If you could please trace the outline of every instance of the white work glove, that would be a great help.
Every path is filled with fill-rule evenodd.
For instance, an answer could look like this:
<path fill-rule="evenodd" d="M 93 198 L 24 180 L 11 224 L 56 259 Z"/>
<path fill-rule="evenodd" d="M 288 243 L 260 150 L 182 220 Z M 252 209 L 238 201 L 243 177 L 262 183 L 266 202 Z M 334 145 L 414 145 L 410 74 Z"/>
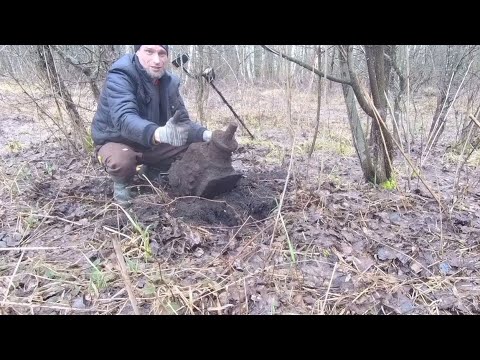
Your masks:
<path fill-rule="evenodd" d="M 211 139 L 212 135 L 212 131 L 208 130 L 205 130 L 203 133 L 203 141 L 205 142 L 209 142 Z"/>
<path fill-rule="evenodd" d="M 173 146 L 181 146 L 186 144 L 190 127 L 188 113 L 183 110 L 177 110 L 173 116 L 173 117 L 168 120 L 165 126 L 157 128 L 154 134 L 154 138 L 156 143 L 167 143 Z"/>

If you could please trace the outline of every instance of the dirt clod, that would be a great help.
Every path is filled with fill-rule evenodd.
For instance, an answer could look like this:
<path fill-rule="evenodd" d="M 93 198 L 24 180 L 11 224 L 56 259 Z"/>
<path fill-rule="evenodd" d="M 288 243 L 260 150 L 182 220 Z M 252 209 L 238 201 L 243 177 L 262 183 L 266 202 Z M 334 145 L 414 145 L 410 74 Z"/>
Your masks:
<path fill-rule="evenodd" d="M 232 166 L 232 160 L 231 155 L 237 149 L 238 144 L 234 137 L 237 126 L 232 123 L 225 131 L 217 130 L 213 132 L 211 141 L 208 143 L 196 143 L 191 145 L 181 159 L 173 164 L 169 172 L 169 182 L 175 192 L 180 195 L 193 195 L 208 198 L 212 198 L 220 194 L 230 191 L 241 177 L 241 174 L 235 172 Z"/>

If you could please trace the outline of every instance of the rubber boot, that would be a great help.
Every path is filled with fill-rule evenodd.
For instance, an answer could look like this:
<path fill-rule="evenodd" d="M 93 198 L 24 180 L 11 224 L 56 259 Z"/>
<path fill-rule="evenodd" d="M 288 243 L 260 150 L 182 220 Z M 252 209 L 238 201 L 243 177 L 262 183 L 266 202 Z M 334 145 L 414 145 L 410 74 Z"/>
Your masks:
<path fill-rule="evenodd" d="M 129 188 L 131 182 L 114 178 L 114 199 L 117 203 L 123 207 L 129 207 L 133 198 L 132 199 L 132 194 Z"/>

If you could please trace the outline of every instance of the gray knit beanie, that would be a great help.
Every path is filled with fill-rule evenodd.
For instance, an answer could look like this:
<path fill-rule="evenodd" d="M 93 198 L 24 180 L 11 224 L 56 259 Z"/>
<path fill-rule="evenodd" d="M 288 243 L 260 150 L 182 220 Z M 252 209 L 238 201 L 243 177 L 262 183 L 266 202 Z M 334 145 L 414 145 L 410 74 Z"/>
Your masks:
<path fill-rule="evenodd" d="M 142 45 L 134 45 L 134 52 L 137 52 L 141 46 Z M 168 56 L 168 45 L 159 45 L 162 47 L 166 50 Z"/>

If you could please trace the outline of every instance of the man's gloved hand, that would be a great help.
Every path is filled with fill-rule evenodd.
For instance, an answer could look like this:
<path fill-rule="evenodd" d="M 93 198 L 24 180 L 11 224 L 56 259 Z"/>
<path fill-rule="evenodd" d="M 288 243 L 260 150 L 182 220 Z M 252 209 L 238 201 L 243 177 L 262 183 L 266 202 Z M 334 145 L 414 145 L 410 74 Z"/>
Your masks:
<path fill-rule="evenodd" d="M 205 130 L 203 133 L 203 141 L 205 142 L 209 142 L 211 139 L 212 135 L 212 131 L 208 130 Z"/>
<path fill-rule="evenodd" d="M 189 125 L 189 118 L 188 113 L 184 110 L 177 110 L 173 116 L 167 122 L 165 126 L 157 128 L 154 134 L 154 138 L 156 143 L 167 143 L 174 146 L 181 146 L 186 144 L 188 136 L 190 126 Z"/>

